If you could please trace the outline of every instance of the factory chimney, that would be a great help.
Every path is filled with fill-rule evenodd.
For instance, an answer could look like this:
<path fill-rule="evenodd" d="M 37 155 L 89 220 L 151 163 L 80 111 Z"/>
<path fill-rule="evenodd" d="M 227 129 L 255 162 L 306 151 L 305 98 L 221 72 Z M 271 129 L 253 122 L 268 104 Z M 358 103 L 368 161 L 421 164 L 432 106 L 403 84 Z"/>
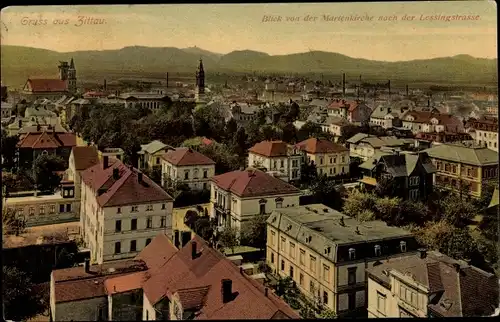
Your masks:
<path fill-rule="evenodd" d="M 169 85 L 169 74 L 167 71 L 166 76 L 166 86 L 168 89 Z"/>
<path fill-rule="evenodd" d="M 406 86 L 406 96 L 408 99 L 409 95 L 409 89 L 407 84 Z"/>
<path fill-rule="evenodd" d="M 345 98 L 345 73 L 343 73 L 342 82 L 343 95 Z"/>

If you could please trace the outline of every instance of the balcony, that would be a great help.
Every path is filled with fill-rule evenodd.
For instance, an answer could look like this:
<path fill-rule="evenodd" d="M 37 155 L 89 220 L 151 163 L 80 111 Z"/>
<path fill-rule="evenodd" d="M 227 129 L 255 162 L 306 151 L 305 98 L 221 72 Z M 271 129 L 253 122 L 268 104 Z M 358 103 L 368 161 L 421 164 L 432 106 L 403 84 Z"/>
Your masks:
<path fill-rule="evenodd" d="M 230 214 L 230 209 L 225 209 L 223 205 L 218 203 L 214 203 L 214 208 L 215 210 L 224 214 Z"/>

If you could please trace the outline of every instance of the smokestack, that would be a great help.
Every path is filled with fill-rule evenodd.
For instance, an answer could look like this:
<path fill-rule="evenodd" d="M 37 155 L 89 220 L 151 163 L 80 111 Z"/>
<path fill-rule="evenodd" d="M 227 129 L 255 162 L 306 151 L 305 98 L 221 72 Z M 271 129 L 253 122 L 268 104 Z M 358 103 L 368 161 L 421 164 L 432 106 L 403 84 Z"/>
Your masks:
<path fill-rule="evenodd" d="M 425 259 L 427 256 L 427 250 L 425 248 L 421 248 L 420 250 L 419 248 L 420 257 L 421 259 Z"/>
<path fill-rule="evenodd" d="M 194 240 L 191 245 L 191 249 L 192 249 L 191 255 L 192 259 L 195 259 L 197 255 L 197 244 Z"/>
<path fill-rule="evenodd" d="M 166 86 L 168 89 L 169 85 L 169 74 L 167 71 L 166 76 Z"/>
<path fill-rule="evenodd" d="M 391 82 L 392 81 L 388 80 L 388 85 L 389 97 L 391 94 Z"/>
<path fill-rule="evenodd" d="M 264 291 L 266 297 L 268 297 L 268 288 L 266 287 Z"/>
<path fill-rule="evenodd" d="M 109 165 L 109 157 L 107 156 L 103 156 L 103 169 L 107 169 L 107 168 Z"/>
<path fill-rule="evenodd" d="M 104 81 L 104 91 L 107 91 L 107 82 L 105 78 Z"/>
<path fill-rule="evenodd" d="M 230 279 L 222 279 L 221 282 L 221 291 L 222 299 L 223 303 L 227 303 L 231 301 L 232 295 L 232 280 Z"/>
<path fill-rule="evenodd" d="M 89 259 L 85 259 L 84 261 L 84 265 L 85 273 L 90 273 L 90 263 Z"/>
<path fill-rule="evenodd" d="M 345 73 L 343 73 L 342 84 L 343 92 L 343 96 L 345 96 L 345 89 L 346 91 L 345 86 Z"/>
<path fill-rule="evenodd" d="M 406 86 L 406 93 L 407 99 L 409 96 L 409 89 L 407 84 Z"/>
<path fill-rule="evenodd" d="M 141 172 L 139 172 L 137 173 L 138 177 L 138 182 L 141 183 L 143 182 L 143 173 Z"/>
<path fill-rule="evenodd" d="M 430 99 L 428 99 L 428 103 L 427 106 L 430 107 Z"/>

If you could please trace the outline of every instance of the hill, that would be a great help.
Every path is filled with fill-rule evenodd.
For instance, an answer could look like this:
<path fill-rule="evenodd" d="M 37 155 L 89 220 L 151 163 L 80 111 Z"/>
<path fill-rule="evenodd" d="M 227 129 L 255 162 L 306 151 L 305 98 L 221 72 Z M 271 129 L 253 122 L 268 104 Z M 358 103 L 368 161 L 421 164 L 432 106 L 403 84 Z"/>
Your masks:
<path fill-rule="evenodd" d="M 57 65 L 59 60 L 68 60 L 73 56 L 80 79 L 109 79 L 129 76 L 161 78 L 166 72 L 179 73 L 193 73 L 201 55 L 208 75 L 220 72 L 247 72 L 315 74 L 335 75 L 336 79 L 344 71 L 349 77 L 363 75 L 363 79 L 384 79 L 429 82 L 439 82 L 488 85 L 497 84 L 497 59 L 476 58 L 466 55 L 420 60 L 392 62 L 374 61 L 350 57 L 337 53 L 318 51 L 285 55 L 271 55 L 251 50 L 235 51 L 224 55 L 211 52 L 195 47 L 182 49 L 171 47 L 145 47 L 137 46 L 127 47 L 117 50 L 91 51 L 80 51 L 64 53 L 28 47 L 1 45 L 2 81 L 10 86 L 21 86 L 28 77 L 52 77 L 57 75 Z"/>

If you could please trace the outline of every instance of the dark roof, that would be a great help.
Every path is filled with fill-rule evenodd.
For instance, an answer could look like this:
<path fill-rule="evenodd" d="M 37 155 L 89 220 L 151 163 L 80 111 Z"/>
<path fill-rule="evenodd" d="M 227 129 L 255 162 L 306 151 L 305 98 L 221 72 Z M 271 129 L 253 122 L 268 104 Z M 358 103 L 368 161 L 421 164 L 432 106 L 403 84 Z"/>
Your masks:
<path fill-rule="evenodd" d="M 103 163 L 101 162 L 89 168 L 82 173 L 82 178 L 83 182 L 96 192 L 102 190 L 101 194 L 97 196 L 97 202 L 102 207 L 110 207 L 126 205 L 173 201 L 172 197 L 146 175 L 142 174 L 142 181 L 139 183 L 139 172 L 134 168 L 125 165 L 120 161 L 114 158 L 110 158 L 107 169 L 103 169 Z M 117 168 L 119 176 L 118 179 L 113 178 L 113 170 Z"/>
<path fill-rule="evenodd" d="M 84 147 L 80 146 L 76 146 L 72 148 L 73 157 L 75 165 L 75 170 L 84 170 L 99 163 L 98 153 L 96 148 L 92 146 Z"/>
<path fill-rule="evenodd" d="M 248 169 L 246 170 L 238 170 L 215 176 L 211 180 L 220 188 L 224 190 L 229 191 L 240 197 L 263 197 L 272 195 L 287 194 L 297 194 L 301 191 L 292 185 L 287 183 L 264 172 L 256 169 Z"/>
<path fill-rule="evenodd" d="M 19 140 L 18 147 L 21 148 L 44 149 L 54 149 L 60 147 L 72 147 L 76 146 L 76 137 L 74 133 L 55 133 L 48 131 L 44 131 L 40 133 L 28 133 Z"/>
<path fill-rule="evenodd" d="M 163 159 L 176 166 L 206 165 L 212 165 L 216 163 L 213 160 L 198 152 L 189 148 L 185 147 L 181 147 L 174 150 L 170 150 L 161 156 Z"/>
<path fill-rule="evenodd" d="M 319 153 L 338 153 L 350 151 L 342 145 L 329 141 L 329 140 L 313 138 L 310 138 L 299 143 L 298 142 L 296 146 L 301 149 L 308 153 L 314 154 Z"/>
<path fill-rule="evenodd" d="M 257 143 L 247 151 L 252 153 L 268 157 L 272 157 L 287 156 L 287 149 L 288 143 L 281 141 L 264 141 Z"/>
<path fill-rule="evenodd" d="M 429 289 L 429 294 L 435 294 L 435 299 L 429 303 L 429 309 L 443 317 L 459 317 L 488 316 L 492 314 L 498 304 L 499 294 L 499 287 L 497 278 L 492 274 L 485 272 L 462 261 L 455 260 L 438 252 L 430 251 L 424 259 L 417 255 L 389 259 L 380 265 L 367 269 L 368 274 L 384 284 L 390 283 L 388 274 L 392 271 L 411 276 L 416 281 Z"/>

